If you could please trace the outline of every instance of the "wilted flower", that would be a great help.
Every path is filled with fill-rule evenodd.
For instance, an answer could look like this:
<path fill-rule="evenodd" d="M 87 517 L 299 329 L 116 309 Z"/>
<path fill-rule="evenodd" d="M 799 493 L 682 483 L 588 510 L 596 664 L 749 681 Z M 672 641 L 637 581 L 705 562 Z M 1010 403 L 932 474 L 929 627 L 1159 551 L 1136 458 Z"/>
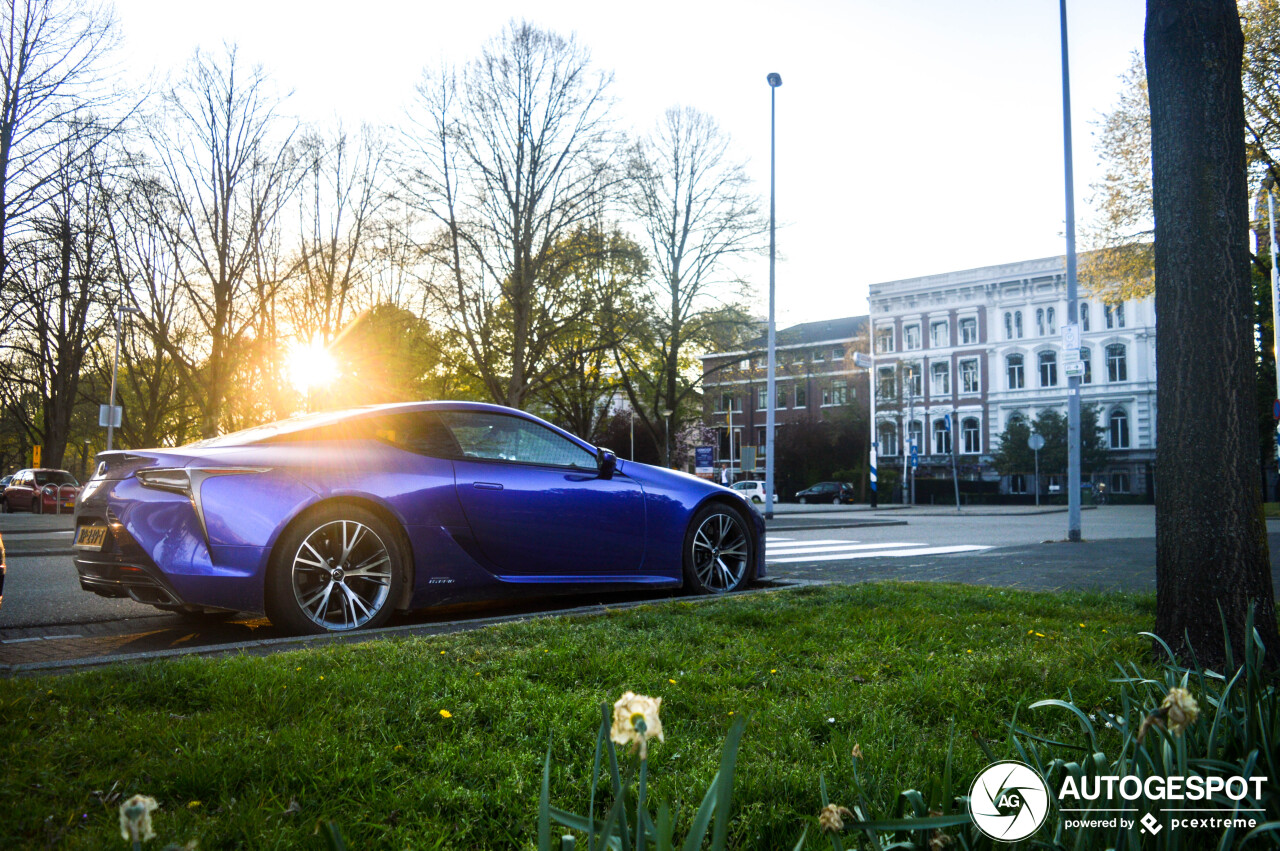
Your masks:
<path fill-rule="evenodd" d="M 614 715 L 611 730 L 611 738 L 614 743 L 621 745 L 633 743 L 638 745 L 640 758 L 647 759 L 647 743 L 649 739 L 656 738 L 660 741 L 665 741 L 659 715 L 661 698 L 653 698 L 626 691 L 614 705 Z"/>
<path fill-rule="evenodd" d="M 139 794 L 132 797 L 121 805 L 119 809 L 120 829 L 123 839 L 136 843 L 154 838 L 155 834 L 152 828 L 150 813 L 160 806 L 154 798 Z"/>
<path fill-rule="evenodd" d="M 863 753 L 861 749 L 859 744 L 854 744 L 852 751 L 852 756 L 856 759 L 863 759 Z"/>
<path fill-rule="evenodd" d="M 846 807 L 829 804 L 819 812 L 818 818 L 821 830 L 829 832 L 838 832 L 843 830 L 844 826 L 842 817 L 852 817 L 853 813 Z"/>
<path fill-rule="evenodd" d="M 1195 698 L 1185 689 L 1176 687 L 1171 689 L 1161 705 L 1161 709 L 1166 711 L 1168 728 L 1173 734 L 1179 734 L 1198 718 L 1199 708 Z"/>
<path fill-rule="evenodd" d="M 1139 729 L 1137 738 L 1140 743 L 1151 725 L 1165 726 L 1172 734 L 1181 734 L 1198 717 L 1199 707 L 1193 696 L 1185 688 L 1173 687 L 1162 702 L 1159 708 L 1144 719 Z"/>

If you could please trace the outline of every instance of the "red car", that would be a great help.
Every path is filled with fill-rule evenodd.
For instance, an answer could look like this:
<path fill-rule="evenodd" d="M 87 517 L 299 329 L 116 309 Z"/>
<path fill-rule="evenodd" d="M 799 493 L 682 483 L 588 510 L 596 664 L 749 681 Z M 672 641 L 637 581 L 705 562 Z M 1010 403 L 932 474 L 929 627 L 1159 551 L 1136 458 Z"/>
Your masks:
<path fill-rule="evenodd" d="M 74 476 L 69 471 L 39 468 L 21 470 L 17 472 L 4 490 L 4 512 L 28 510 L 34 513 L 59 513 L 59 505 L 63 513 L 74 513 L 75 500 L 81 488 Z"/>

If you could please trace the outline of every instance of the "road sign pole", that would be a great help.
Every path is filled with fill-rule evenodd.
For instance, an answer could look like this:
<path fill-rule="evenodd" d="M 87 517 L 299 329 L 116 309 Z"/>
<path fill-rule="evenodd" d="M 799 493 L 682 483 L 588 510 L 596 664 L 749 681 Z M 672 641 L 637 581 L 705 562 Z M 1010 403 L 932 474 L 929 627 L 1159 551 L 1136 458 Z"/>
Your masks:
<path fill-rule="evenodd" d="M 947 416 L 947 425 L 950 438 L 953 472 L 953 483 L 954 487 L 957 513 L 961 510 L 960 496 L 958 485 L 958 475 L 957 438 L 955 426 L 956 422 L 956 413 L 954 407 L 952 413 Z"/>

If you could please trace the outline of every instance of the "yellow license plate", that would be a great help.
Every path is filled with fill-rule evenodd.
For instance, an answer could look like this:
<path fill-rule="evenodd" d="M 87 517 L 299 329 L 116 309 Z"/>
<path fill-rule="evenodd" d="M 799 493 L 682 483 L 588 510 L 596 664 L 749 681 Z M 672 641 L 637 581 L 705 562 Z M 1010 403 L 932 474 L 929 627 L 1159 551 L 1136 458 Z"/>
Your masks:
<path fill-rule="evenodd" d="M 79 527 L 73 547 L 78 548 L 96 550 L 101 550 L 105 543 L 108 530 L 106 526 L 89 525 Z"/>

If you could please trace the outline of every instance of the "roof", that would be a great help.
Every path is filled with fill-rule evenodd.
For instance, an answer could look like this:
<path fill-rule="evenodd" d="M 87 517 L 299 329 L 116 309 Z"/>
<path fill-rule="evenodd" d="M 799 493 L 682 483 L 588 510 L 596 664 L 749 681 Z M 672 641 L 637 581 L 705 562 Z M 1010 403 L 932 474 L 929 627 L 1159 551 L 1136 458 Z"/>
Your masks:
<path fill-rule="evenodd" d="M 824 343 L 831 343 L 848 340 L 867 333 L 869 319 L 868 315 L 854 316 L 799 324 L 777 331 L 775 343 L 777 347 L 803 346 Z M 767 346 L 767 333 L 744 344 L 741 350 L 730 352 L 713 352 L 702 356 L 703 359 L 728 355 L 735 355 L 764 350 Z"/>

